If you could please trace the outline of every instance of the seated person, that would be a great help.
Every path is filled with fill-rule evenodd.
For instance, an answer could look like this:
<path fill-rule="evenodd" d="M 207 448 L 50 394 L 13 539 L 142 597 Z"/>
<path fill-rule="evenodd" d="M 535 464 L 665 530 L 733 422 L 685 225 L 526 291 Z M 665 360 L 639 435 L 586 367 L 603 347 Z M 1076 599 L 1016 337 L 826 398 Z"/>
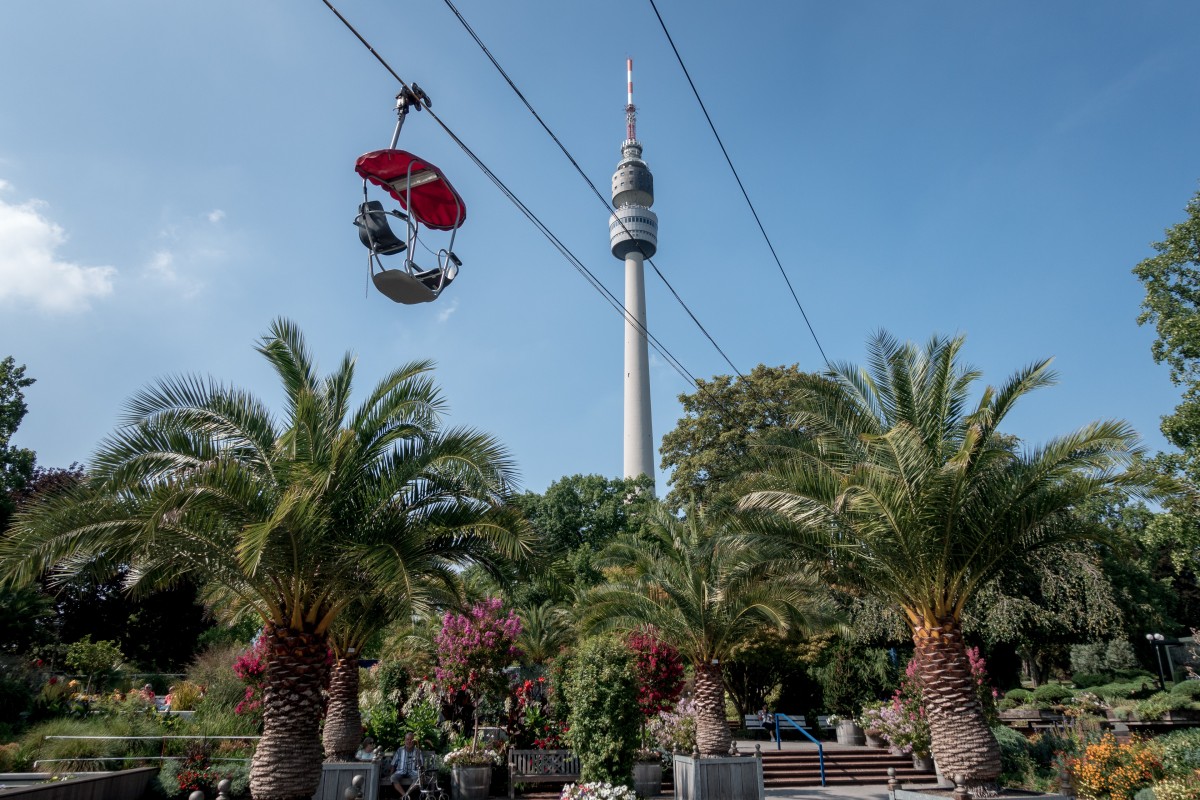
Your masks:
<path fill-rule="evenodd" d="M 769 738 L 774 738 L 775 725 L 774 716 L 766 710 L 764 705 L 757 713 L 758 718 L 763 728 L 767 731 Z"/>
<path fill-rule="evenodd" d="M 423 764 L 423 755 L 421 750 L 416 747 L 413 733 L 406 733 L 403 746 L 395 751 L 392 761 L 393 770 L 391 780 L 393 786 L 401 797 L 409 797 L 418 793 L 420 788 L 419 771 Z"/>
<path fill-rule="evenodd" d="M 374 740 L 370 737 L 366 737 L 361 744 L 359 749 L 356 754 L 356 760 L 363 761 L 372 761 L 375 755 L 375 745 Z"/>

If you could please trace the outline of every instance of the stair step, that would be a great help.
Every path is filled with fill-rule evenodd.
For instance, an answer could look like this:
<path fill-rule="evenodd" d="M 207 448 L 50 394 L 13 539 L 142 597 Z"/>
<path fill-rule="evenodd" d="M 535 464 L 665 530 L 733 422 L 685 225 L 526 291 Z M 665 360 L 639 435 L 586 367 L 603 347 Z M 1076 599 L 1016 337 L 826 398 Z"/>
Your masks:
<path fill-rule="evenodd" d="M 889 779 L 888 768 L 894 769 L 896 778 L 906 783 L 933 779 L 932 774 L 914 769 L 911 758 L 893 755 L 886 751 L 851 748 L 832 747 L 824 751 L 826 785 L 885 785 Z M 799 750 L 762 750 L 764 785 L 771 788 L 794 788 L 821 785 L 819 756 L 815 749 Z"/>

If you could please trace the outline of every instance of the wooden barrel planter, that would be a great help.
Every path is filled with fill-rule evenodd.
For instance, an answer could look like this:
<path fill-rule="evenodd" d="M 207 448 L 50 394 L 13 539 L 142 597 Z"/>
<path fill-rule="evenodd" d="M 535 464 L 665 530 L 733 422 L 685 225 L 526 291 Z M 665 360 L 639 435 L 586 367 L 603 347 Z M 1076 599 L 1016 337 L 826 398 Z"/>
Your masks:
<path fill-rule="evenodd" d="M 756 756 L 737 756 L 706 758 L 676 754 L 673 758 L 674 771 L 673 776 L 675 800 L 765 800 L 761 757 Z"/>
<path fill-rule="evenodd" d="M 836 740 L 838 744 L 845 745 L 862 746 L 866 742 L 863 729 L 851 720 L 841 720 L 836 727 Z"/>
<path fill-rule="evenodd" d="M 478 766 L 453 766 L 451 773 L 451 792 L 452 800 L 487 800 L 489 795 L 492 776 L 492 768 L 489 764 Z"/>

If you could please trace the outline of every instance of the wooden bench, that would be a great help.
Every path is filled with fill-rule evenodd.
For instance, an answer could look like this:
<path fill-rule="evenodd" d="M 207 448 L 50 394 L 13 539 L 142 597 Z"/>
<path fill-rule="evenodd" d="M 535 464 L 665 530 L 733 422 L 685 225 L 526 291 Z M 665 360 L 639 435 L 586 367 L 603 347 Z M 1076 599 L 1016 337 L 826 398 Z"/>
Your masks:
<path fill-rule="evenodd" d="M 578 782 L 580 775 L 580 764 L 578 756 L 567 750 L 520 750 L 510 749 L 508 755 L 509 787 L 509 800 L 514 798 L 515 787 L 516 783 L 567 783 Z"/>

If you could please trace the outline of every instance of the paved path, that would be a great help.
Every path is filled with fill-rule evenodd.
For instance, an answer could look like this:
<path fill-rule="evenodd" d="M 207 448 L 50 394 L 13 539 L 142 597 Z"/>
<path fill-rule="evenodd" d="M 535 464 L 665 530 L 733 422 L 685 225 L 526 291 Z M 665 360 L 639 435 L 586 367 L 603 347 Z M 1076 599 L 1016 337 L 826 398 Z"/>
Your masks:
<path fill-rule="evenodd" d="M 769 789 L 765 790 L 765 797 L 783 800 L 885 800 L 889 797 L 886 786 L 843 786 Z"/>

